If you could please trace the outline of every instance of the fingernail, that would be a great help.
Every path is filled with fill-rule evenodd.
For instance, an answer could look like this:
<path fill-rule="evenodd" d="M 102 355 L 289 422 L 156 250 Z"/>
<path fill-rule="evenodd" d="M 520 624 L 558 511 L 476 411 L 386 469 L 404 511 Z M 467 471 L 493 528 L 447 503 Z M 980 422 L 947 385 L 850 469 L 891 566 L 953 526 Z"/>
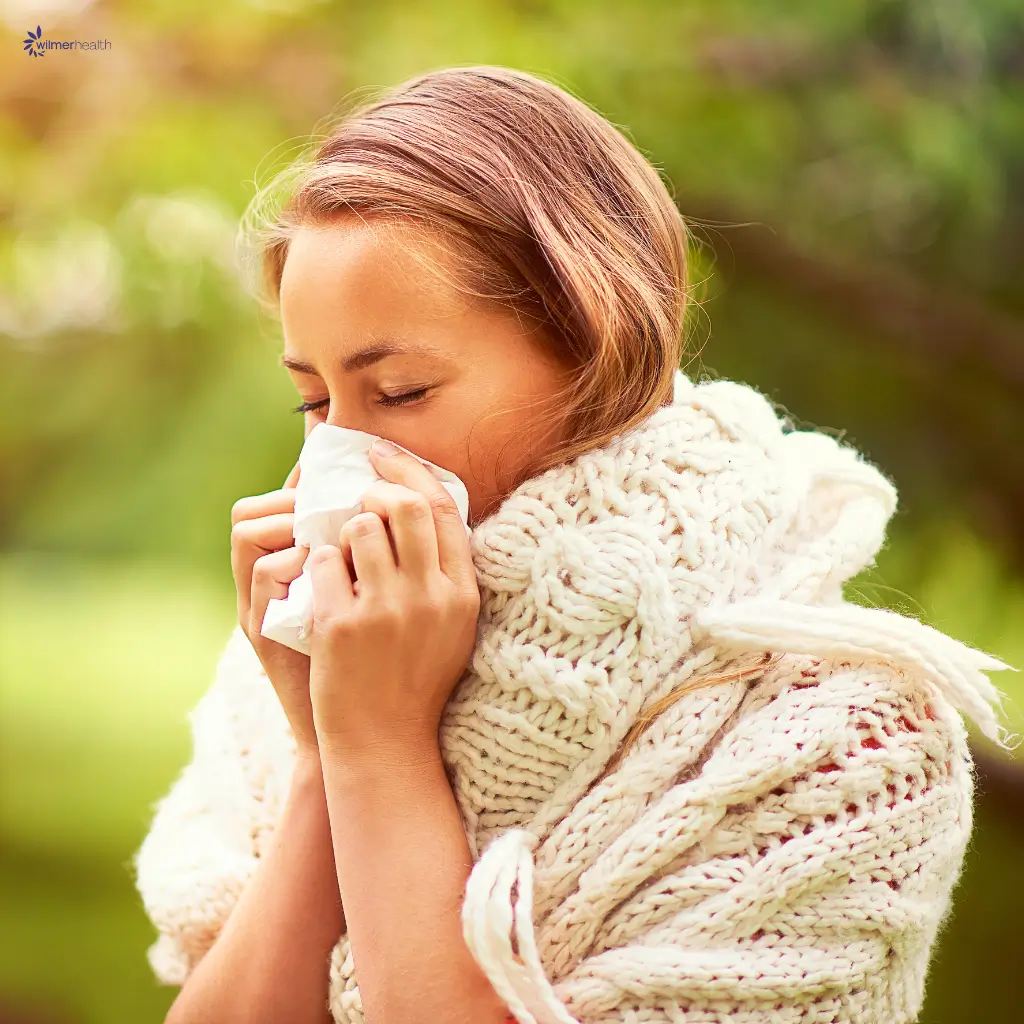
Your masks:
<path fill-rule="evenodd" d="M 399 449 L 385 440 L 379 439 L 373 442 L 372 448 L 375 454 L 382 457 L 391 456 L 397 453 Z"/>

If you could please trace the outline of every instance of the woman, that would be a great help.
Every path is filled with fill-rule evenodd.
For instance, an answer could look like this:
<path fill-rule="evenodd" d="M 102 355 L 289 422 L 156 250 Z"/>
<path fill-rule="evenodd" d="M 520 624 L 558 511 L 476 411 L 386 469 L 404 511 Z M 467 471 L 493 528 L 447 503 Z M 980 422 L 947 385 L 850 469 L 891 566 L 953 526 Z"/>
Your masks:
<path fill-rule="evenodd" d="M 658 173 L 613 125 L 561 89 L 520 71 L 484 65 L 417 76 L 339 122 L 301 172 L 279 217 L 259 233 L 270 302 L 281 311 L 285 355 L 308 431 L 321 420 L 386 437 L 460 476 L 470 490 L 470 538 L 447 491 L 407 453 L 372 455 L 380 478 L 332 547 L 294 548 L 291 532 L 297 466 L 279 491 L 239 500 L 232 511 L 232 557 L 240 622 L 193 717 L 194 757 L 161 805 L 137 858 L 139 890 L 160 935 L 149 956 L 159 979 L 183 986 L 167 1021 L 403 1022 L 914 1021 L 921 1005 L 928 956 L 960 869 L 971 821 L 971 770 L 960 708 L 998 737 L 989 670 L 1009 667 L 909 618 L 845 603 L 840 587 L 875 557 L 897 502 L 893 486 L 878 470 L 825 434 L 794 431 L 756 390 L 726 381 L 695 384 L 679 372 L 687 298 L 685 225 Z M 308 556 L 316 610 L 309 658 L 260 636 L 268 600 L 283 597 Z"/>

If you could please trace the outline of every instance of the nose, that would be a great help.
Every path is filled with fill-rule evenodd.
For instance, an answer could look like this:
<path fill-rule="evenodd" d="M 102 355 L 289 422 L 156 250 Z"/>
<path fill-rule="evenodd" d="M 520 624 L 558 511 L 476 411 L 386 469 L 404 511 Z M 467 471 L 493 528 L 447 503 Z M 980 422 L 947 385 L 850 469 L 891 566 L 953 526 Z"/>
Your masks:
<path fill-rule="evenodd" d="M 343 411 L 337 410 L 335 404 L 332 402 L 328 409 L 328 414 L 323 421 L 330 425 L 340 428 L 354 430 L 378 436 L 377 432 L 373 430 L 369 422 L 361 422 L 357 421 L 351 416 L 346 416 Z"/>

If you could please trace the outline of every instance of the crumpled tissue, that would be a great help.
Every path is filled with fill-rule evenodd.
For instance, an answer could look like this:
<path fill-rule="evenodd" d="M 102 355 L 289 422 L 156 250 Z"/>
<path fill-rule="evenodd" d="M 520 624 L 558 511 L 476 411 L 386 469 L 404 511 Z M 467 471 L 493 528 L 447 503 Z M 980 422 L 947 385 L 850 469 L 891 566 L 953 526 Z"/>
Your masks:
<path fill-rule="evenodd" d="M 370 485 L 380 478 L 367 453 L 377 435 L 321 422 L 315 425 L 306 438 L 299 456 L 300 471 L 294 502 L 293 534 L 296 546 L 338 545 L 338 535 L 343 524 L 361 511 L 361 497 Z M 313 613 L 313 597 L 311 579 L 304 566 L 302 573 L 290 583 L 286 599 L 270 599 L 261 627 L 261 634 L 309 656 Z M 454 498 L 468 533 L 469 500 L 467 489 L 459 477 L 395 444 L 428 468 Z"/>

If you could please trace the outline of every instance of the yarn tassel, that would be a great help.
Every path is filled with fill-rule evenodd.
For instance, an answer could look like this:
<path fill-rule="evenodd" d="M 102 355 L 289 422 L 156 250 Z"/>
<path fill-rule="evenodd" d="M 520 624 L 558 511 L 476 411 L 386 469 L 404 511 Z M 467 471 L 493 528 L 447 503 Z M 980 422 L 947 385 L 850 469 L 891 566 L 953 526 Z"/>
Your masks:
<path fill-rule="evenodd" d="M 561 1003 L 548 980 L 538 953 L 533 930 L 533 851 L 538 841 L 534 834 L 524 829 L 510 829 L 491 842 L 475 865 L 467 882 L 462 911 L 463 936 L 471 952 L 498 994 L 515 1014 L 520 1024 L 580 1024 Z M 519 956 L 513 950 L 510 939 L 514 926 Z M 517 890 L 514 908 L 511 901 L 513 884 Z"/>
<path fill-rule="evenodd" d="M 868 608 L 848 603 L 835 606 L 813 606 L 778 598 L 755 597 L 720 606 L 706 606 L 693 614 L 692 625 L 694 640 L 706 638 L 737 648 L 759 650 L 772 648 L 824 656 L 886 658 L 904 667 L 920 669 L 958 709 L 971 715 L 984 735 L 1005 747 L 1012 738 L 1000 724 L 992 706 L 1001 709 L 1001 693 L 984 673 L 992 670 L 1020 670 L 961 642 L 920 621 L 886 609 Z"/>

